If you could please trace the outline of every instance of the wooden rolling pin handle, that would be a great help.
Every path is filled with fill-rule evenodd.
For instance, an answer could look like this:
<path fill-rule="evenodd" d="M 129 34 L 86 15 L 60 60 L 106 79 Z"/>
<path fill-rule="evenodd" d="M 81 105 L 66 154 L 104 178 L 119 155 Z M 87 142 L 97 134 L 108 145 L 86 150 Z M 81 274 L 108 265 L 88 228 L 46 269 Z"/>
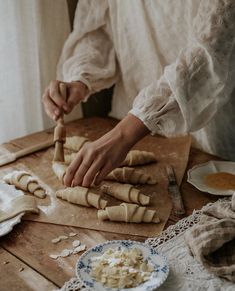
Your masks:
<path fill-rule="evenodd" d="M 54 144 L 53 140 L 50 140 L 43 142 L 36 145 L 34 145 L 30 147 L 20 150 L 14 153 L 17 159 L 18 158 L 22 157 L 24 156 L 38 151 L 49 147 L 53 145 Z"/>
<path fill-rule="evenodd" d="M 184 205 L 182 199 L 182 198 L 179 194 L 178 190 L 171 189 L 170 194 L 172 200 L 174 213 L 177 215 L 181 215 L 185 214 L 185 210 Z"/>

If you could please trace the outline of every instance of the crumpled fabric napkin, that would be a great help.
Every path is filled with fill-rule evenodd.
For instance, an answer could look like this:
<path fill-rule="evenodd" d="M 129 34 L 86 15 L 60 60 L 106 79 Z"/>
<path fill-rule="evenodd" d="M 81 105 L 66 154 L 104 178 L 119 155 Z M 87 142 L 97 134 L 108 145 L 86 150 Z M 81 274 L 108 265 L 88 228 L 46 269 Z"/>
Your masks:
<path fill-rule="evenodd" d="M 220 277 L 223 277 L 235 283 L 235 193 L 234 193 L 231 200 L 221 203 L 215 203 L 212 205 L 207 206 L 202 209 L 202 214 L 200 222 L 185 233 L 185 240 L 192 254 L 197 261 L 201 262 L 206 269 L 211 272 Z"/>

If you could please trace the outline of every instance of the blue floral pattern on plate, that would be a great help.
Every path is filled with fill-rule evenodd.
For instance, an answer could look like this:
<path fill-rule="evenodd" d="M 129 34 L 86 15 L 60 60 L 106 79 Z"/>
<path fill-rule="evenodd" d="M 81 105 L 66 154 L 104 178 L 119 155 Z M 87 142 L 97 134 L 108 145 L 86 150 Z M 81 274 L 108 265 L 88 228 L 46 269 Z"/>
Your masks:
<path fill-rule="evenodd" d="M 169 267 L 166 258 L 160 254 L 148 245 L 144 243 L 127 240 L 117 240 L 113 241 L 108 241 L 102 244 L 100 244 L 86 251 L 79 259 L 76 266 L 76 272 L 79 279 L 88 287 L 92 288 L 93 290 L 100 291 L 150 291 L 154 290 L 160 286 L 166 279 L 169 273 Z M 150 262 L 154 266 L 154 270 L 149 280 L 142 284 L 134 288 L 116 289 L 118 288 L 108 288 L 103 285 L 90 276 L 91 270 L 91 257 L 102 255 L 107 249 L 112 248 L 120 248 L 120 247 L 125 249 L 138 248 L 142 251 L 144 258 Z"/>

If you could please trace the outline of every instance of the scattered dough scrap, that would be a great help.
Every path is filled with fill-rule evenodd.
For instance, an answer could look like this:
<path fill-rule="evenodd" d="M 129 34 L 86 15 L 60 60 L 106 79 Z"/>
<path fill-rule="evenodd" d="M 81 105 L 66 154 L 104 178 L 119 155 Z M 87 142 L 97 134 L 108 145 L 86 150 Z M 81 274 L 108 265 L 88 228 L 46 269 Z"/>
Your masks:
<path fill-rule="evenodd" d="M 86 245 L 81 245 L 77 247 L 73 250 L 73 254 L 76 254 L 82 251 L 86 250 Z"/>
<path fill-rule="evenodd" d="M 55 238 L 50 241 L 55 244 L 61 241 L 62 240 L 58 237 L 59 238 Z"/>
<path fill-rule="evenodd" d="M 70 255 L 73 251 L 73 250 L 68 249 L 64 249 L 60 254 L 61 257 L 66 257 Z"/>
<path fill-rule="evenodd" d="M 68 238 L 68 236 L 62 235 L 58 237 L 60 240 L 67 240 Z"/>
<path fill-rule="evenodd" d="M 72 249 L 66 249 L 62 250 L 59 254 L 50 254 L 49 257 L 55 260 L 59 258 L 59 257 L 63 257 L 64 258 L 69 256 L 72 254 L 76 254 L 85 250 L 86 249 L 86 245 L 81 245 L 81 241 L 79 240 L 74 240 L 72 243 Z M 60 236 L 51 240 L 52 243 L 56 243 L 62 240 L 66 240 L 70 237 L 63 235 Z M 71 237 L 72 237 L 78 234 L 72 232 L 68 235 Z"/>
<path fill-rule="evenodd" d="M 50 256 L 49 254 L 50 258 L 55 259 L 55 260 L 60 256 L 58 255 L 50 254 Z"/>
<path fill-rule="evenodd" d="M 75 240 L 74 242 L 73 240 L 72 246 L 75 248 L 81 245 L 81 242 L 79 240 Z"/>

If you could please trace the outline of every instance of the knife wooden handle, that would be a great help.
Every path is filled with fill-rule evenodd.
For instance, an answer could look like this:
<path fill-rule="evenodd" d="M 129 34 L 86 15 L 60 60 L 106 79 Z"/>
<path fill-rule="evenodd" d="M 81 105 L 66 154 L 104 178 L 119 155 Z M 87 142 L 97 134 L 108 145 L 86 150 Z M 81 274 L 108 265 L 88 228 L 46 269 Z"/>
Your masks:
<path fill-rule="evenodd" d="M 175 174 L 172 166 L 168 165 L 167 164 L 166 169 L 167 173 L 169 182 L 168 187 L 168 191 L 170 195 L 172 201 L 174 213 L 177 215 L 181 215 L 185 213 L 185 210 L 180 191 L 178 186 L 176 180 Z"/>
<path fill-rule="evenodd" d="M 185 214 L 185 210 L 181 195 L 178 189 L 178 186 L 170 185 L 168 187 L 168 191 L 170 195 L 172 202 L 173 206 L 173 210 L 176 215 L 181 215 Z"/>

